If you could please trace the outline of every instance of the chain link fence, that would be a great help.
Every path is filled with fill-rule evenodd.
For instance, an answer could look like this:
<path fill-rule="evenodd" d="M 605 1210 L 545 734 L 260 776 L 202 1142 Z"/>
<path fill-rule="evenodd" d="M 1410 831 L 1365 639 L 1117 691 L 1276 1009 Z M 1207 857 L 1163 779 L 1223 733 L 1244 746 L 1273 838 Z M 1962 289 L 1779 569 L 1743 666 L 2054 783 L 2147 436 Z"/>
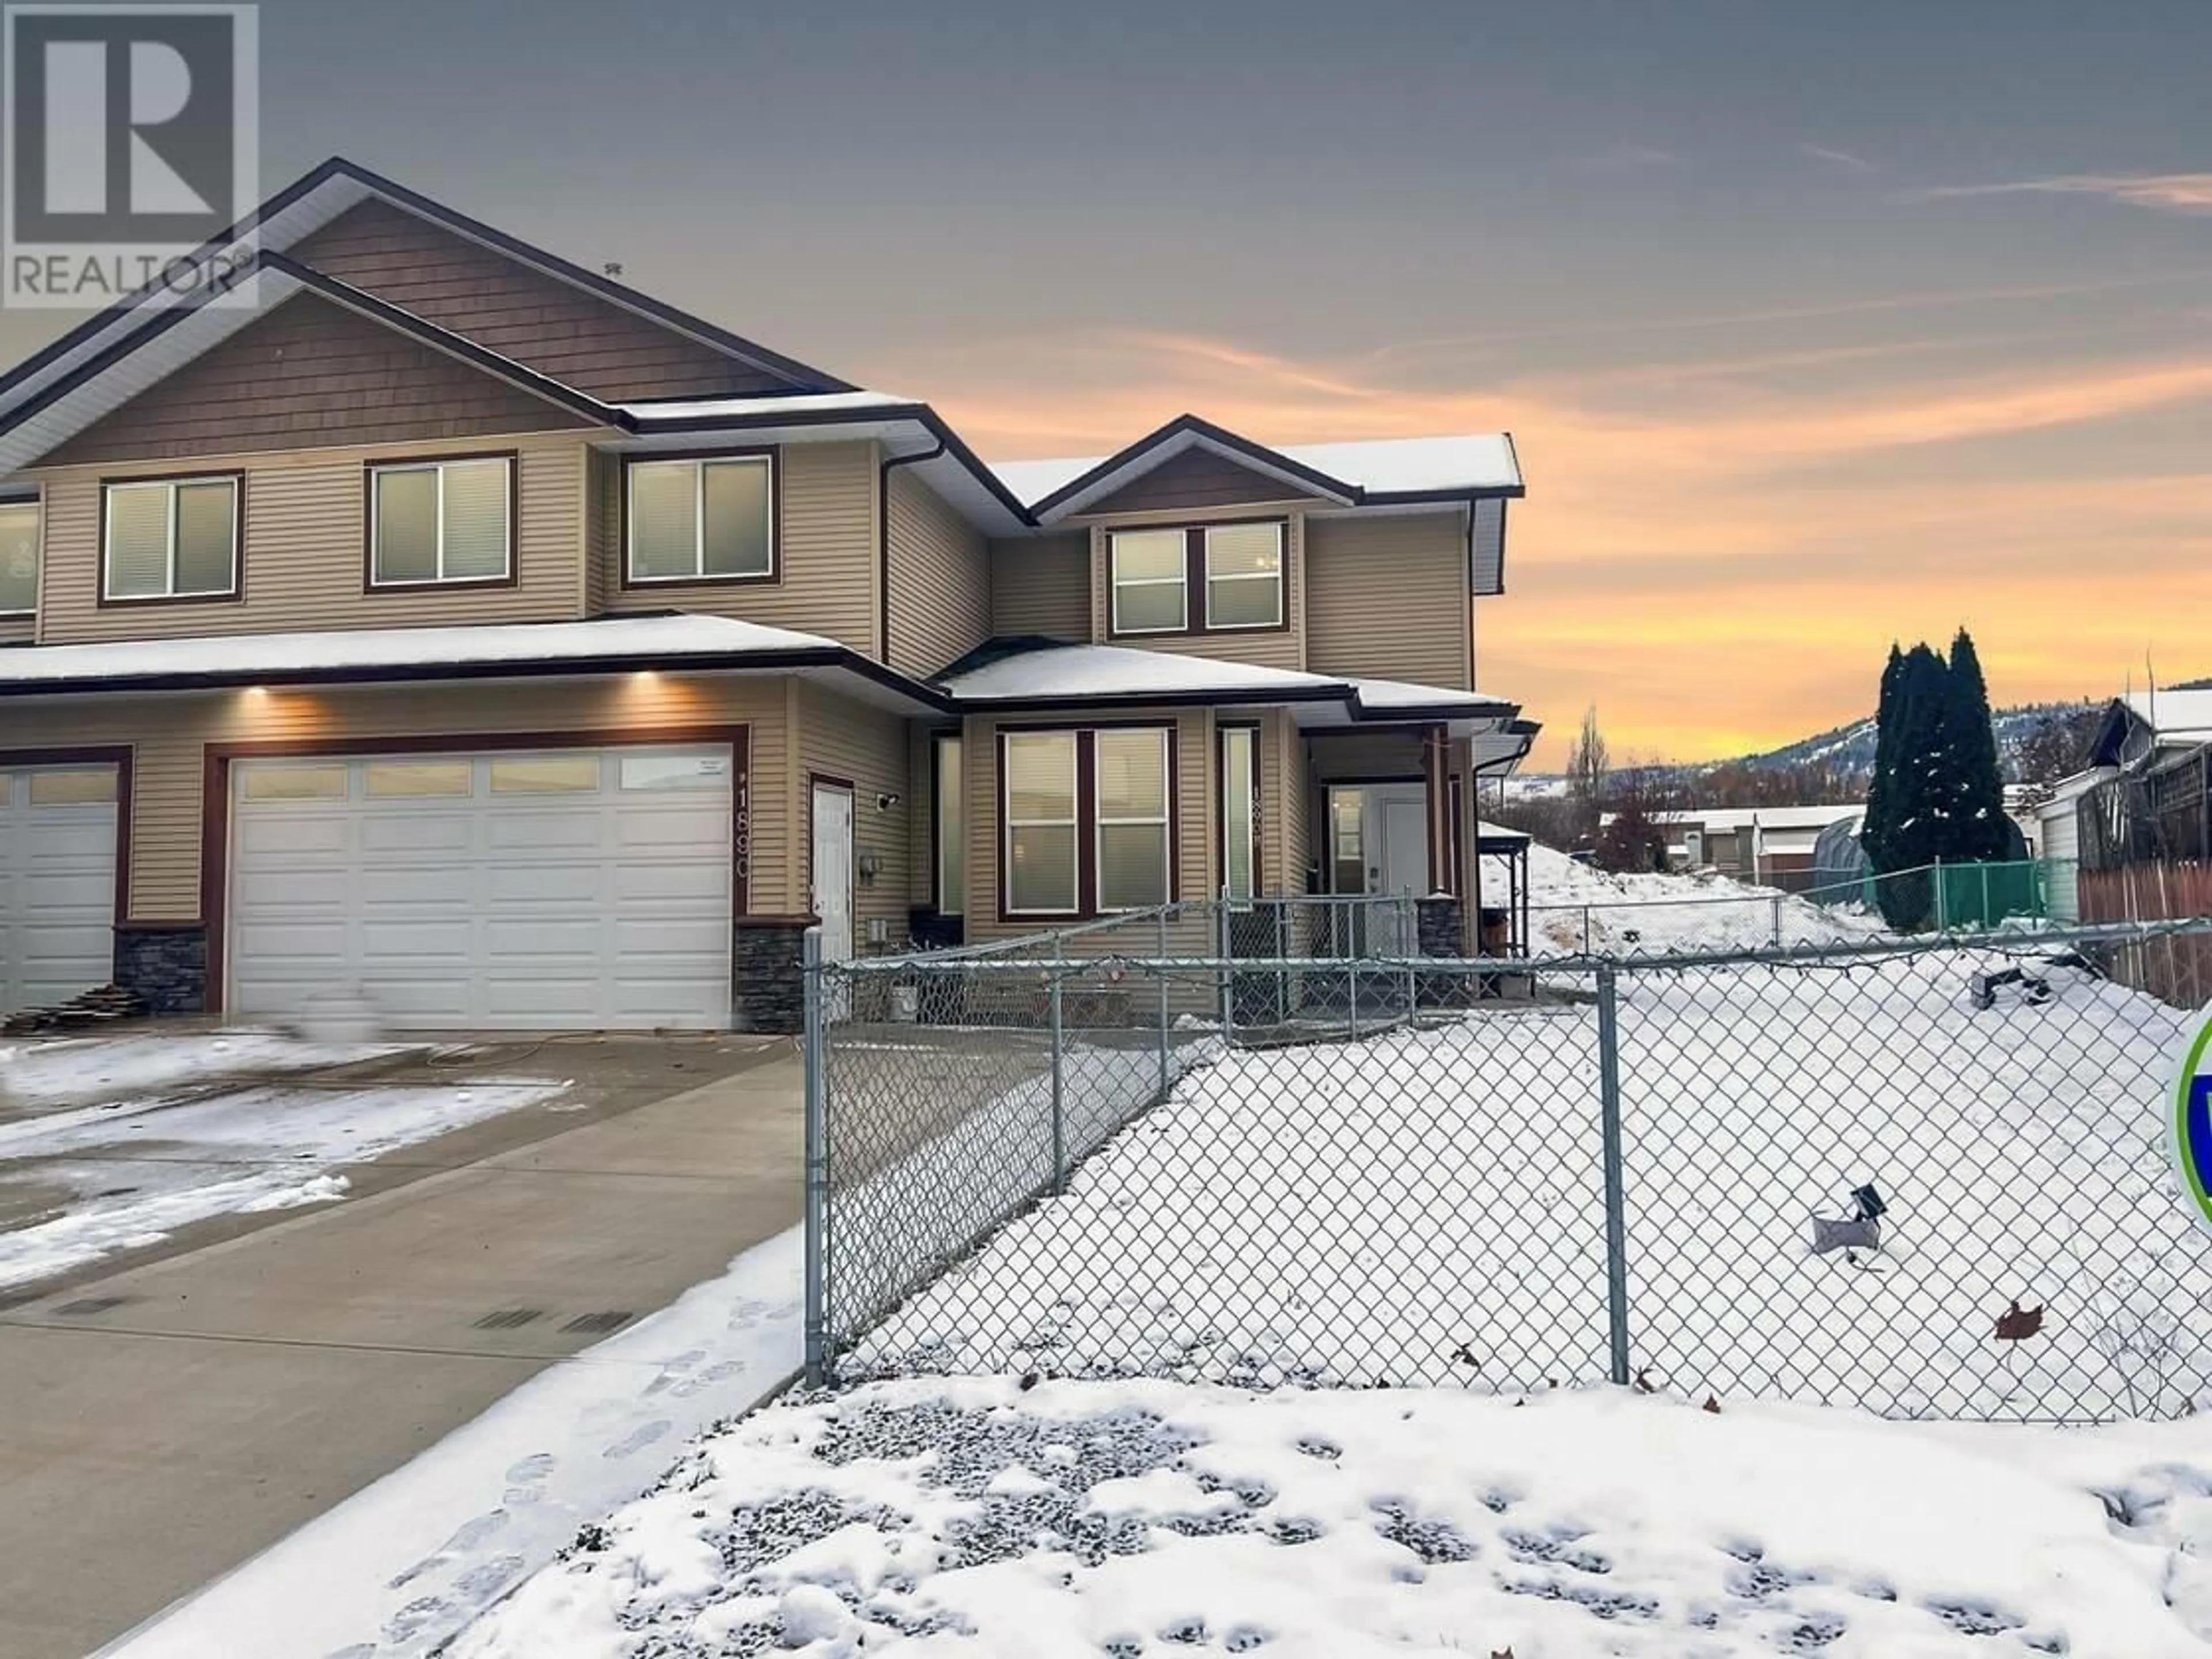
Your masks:
<path fill-rule="evenodd" d="M 1513 962 L 1211 950 L 1158 953 L 1158 940 L 1316 936 L 1291 914 L 1189 906 L 1085 934 L 1086 944 L 874 959 L 817 969 L 809 1036 L 809 1362 L 823 1379 L 944 1370 L 1170 1377 L 1266 1386 L 1460 1385 L 1508 1392 L 1607 1379 L 1699 1397 L 1763 1395 L 1856 1405 L 1891 1414 L 2057 1422 L 2171 1415 L 2212 1404 L 2212 1246 L 2174 1185 L 2166 1148 L 2166 1103 L 2187 1009 L 2212 997 L 2212 922 L 1915 939 L 1877 937 L 1757 951 Z M 2117 965 L 2160 957 L 2170 1001 L 2117 981 Z"/>

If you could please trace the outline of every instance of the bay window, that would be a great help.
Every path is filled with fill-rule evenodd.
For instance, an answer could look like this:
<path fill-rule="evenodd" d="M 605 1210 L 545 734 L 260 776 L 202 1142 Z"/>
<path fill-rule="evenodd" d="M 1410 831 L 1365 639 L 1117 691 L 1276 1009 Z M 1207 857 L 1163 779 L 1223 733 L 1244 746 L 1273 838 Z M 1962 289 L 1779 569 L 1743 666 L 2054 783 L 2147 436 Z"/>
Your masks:
<path fill-rule="evenodd" d="M 1009 916 L 1073 917 L 1158 906 L 1171 898 L 1174 824 L 1171 732 L 1158 726 L 1001 733 L 1003 909 Z"/>

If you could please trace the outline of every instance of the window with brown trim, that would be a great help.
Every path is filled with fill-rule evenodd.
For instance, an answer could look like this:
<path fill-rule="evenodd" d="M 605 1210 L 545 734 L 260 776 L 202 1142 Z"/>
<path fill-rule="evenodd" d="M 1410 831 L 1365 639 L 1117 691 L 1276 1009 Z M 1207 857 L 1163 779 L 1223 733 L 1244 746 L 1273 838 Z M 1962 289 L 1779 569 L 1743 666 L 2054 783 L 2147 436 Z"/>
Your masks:
<path fill-rule="evenodd" d="M 1008 917 L 1067 919 L 1148 908 L 1170 902 L 1174 879 L 1175 790 L 1172 728 L 1139 725 L 1054 731 L 1007 730 L 1000 732 L 1002 910 Z"/>
<path fill-rule="evenodd" d="M 1279 630 L 1287 627 L 1286 522 L 1279 519 L 1109 531 L 1106 533 L 1110 637 Z"/>
<path fill-rule="evenodd" d="M 0 616 L 34 615 L 37 600 L 42 514 L 41 503 L 36 499 L 0 500 Z"/>
<path fill-rule="evenodd" d="M 768 454 L 631 459 L 626 465 L 627 531 L 626 581 L 632 586 L 660 583 L 769 580 L 775 574 L 774 463 Z"/>
<path fill-rule="evenodd" d="M 232 597 L 238 591 L 239 541 L 239 479 L 234 474 L 211 477 L 106 481 L 102 485 L 102 599 L 110 601 Z"/>
<path fill-rule="evenodd" d="M 1249 902 L 1257 893 L 1260 865 L 1259 821 L 1258 726 L 1223 723 L 1217 729 L 1220 812 L 1221 879 L 1223 896 L 1231 902 Z"/>
<path fill-rule="evenodd" d="M 379 587 L 504 583 L 513 573 L 514 471 L 512 458 L 503 455 L 372 464 L 368 470 L 371 586 Z"/>

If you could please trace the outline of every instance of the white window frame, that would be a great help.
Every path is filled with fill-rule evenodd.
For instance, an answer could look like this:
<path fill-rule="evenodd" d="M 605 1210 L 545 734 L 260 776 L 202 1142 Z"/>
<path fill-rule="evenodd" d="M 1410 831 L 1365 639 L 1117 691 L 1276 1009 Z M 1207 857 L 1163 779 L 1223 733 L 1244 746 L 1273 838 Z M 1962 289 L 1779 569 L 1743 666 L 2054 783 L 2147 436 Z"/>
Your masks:
<path fill-rule="evenodd" d="M 33 577 L 33 602 L 30 606 L 14 610 L 0 610 L 0 618 L 12 619 L 35 617 L 43 581 L 44 561 L 44 523 L 43 500 L 39 495 L 0 495 L 0 510 L 29 508 L 38 513 L 39 530 L 33 557 L 36 566 Z"/>
<path fill-rule="evenodd" d="M 780 573 L 776 460 L 772 453 L 753 452 L 738 454 L 698 456 L 658 456 L 647 453 L 624 457 L 623 584 L 631 587 L 709 583 L 758 583 L 776 581 Z M 712 466 L 757 466 L 765 474 L 767 568 L 760 572 L 710 573 L 704 571 L 706 469 Z M 639 575 L 635 561 L 635 493 L 629 486 L 631 471 L 641 465 L 689 465 L 693 478 L 694 537 L 691 573 L 666 575 Z"/>
<path fill-rule="evenodd" d="M 1180 635 L 1190 632 L 1191 608 L 1188 579 L 1188 528 L 1183 526 L 1133 526 L 1108 532 L 1108 550 L 1111 631 L 1114 635 Z M 1172 535 L 1178 539 L 1180 556 L 1176 577 L 1143 577 L 1123 579 L 1120 570 L 1121 538 L 1125 535 L 1149 536 Z M 1124 587 L 1163 587 L 1171 586 L 1178 589 L 1182 598 L 1181 619 L 1173 626 L 1126 628 L 1121 619 L 1120 599 Z"/>
<path fill-rule="evenodd" d="M 1261 882 L 1261 839 L 1260 726 L 1244 722 L 1218 722 L 1216 726 L 1219 776 L 1217 782 L 1219 817 L 1219 841 L 1222 856 L 1221 888 L 1223 897 L 1231 904 L 1248 905 L 1257 897 Z M 1231 844 L 1231 801 L 1242 795 L 1247 817 L 1244 854 L 1249 861 L 1245 890 L 1238 892 L 1231 878 L 1229 853 Z M 1232 756 L 1241 738 L 1245 775 L 1242 779 L 1232 778 Z"/>
<path fill-rule="evenodd" d="M 1000 754 L 1000 787 L 1002 908 L 1007 915 L 1017 917 L 1073 917 L 1084 915 L 1085 899 L 1082 856 L 1082 772 L 1083 746 L 1079 730 L 1072 729 L 1002 731 L 999 735 Z M 1011 764 L 1012 744 L 1018 738 L 1063 738 L 1067 742 L 1070 816 L 1066 817 L 1014 819 L 1012 810 Z M 1014 830 L 1018 828 L 1064 828 L 1072 829 L 1069 908 L 1017 908 L 1014 903 L 1013 860 Z"/>
<path fill-rule="evenodd" d="M 1089 753 L 1091 777 L 1093 893 L 1090 895 L 1091 912 L 1102 916 L 1157 908 L 1150 904 L 1107 906 L 1103 898 L 1104 830 L 1109 826 L 1158 826 L 1161 830 L 1163 903 L 1173 901 L 1174 846 L 1174 785 L 1171 728 L 1164 726 L 1097 728 L 1092 731 Z M 1104 735 L 1127 736 L 1139 732 L 1158 740 L 1162 783 L 1162 806 L 1158 815 L 1107 817 L 1098 782 L 1097 740 Z"/>
<path fill-rule="evenodd" d="M 240 595 L 242 477 L 234 472 L 157 478 L 103 480 L 100 591 L 102 601 L 111 604 L 161 603 L 165 601 L 234 599 Z M 112 592 L 113 499 L 120 492 L 149 489 L 166 492 L 167 589 L 160 593 L 118 595 Z M 229 580 L 225 588 L 179 592 L 176 587 L 178 511 L 178 493 L 183 488 L 216 484 L 228 486 L 231 499 Z"/>
<path fill-rule="evenodd" d="M 516 513 L 515 457 L 507 453 L 463 455 L 368 465 L 368 586 L 373 589 L 401 589 L 451 586 L 502 585 L 514 581 L 515 571 Z M 445 573 L 445 473 L 453 465 L 481 465 L 495 461 L 502 465 L 505 483 L 504 563 L 498 575 L 447 576 Z M 386 578 L 377 568 L 381 552 L 379 480 L 386 474 L 428 471 L 436 473 L 434 575 L 420 578 Z"/>
<path fill-rule="evenodd" d="M 1285 624 L 1286 599 L 1285 574 L 1287 559 L 1286 537 L 1284 522 L 1245 520 L 1232 524 L 1205 526 L 1201 571 L 1205 589 L 1203 602 L 1206 632 L 1231 632 L 1280 630 Z M 1217 577 L 1213 570 L 1213 539 L 1218 530 L 1249 530 L 1262 521 L 1273 530 L 1275 538 L 1275 569 L 1271 573 L 1234 572 Z M 1275 600 L 1274 614 L 1267 621 L 1254 623 L 1217 623 L 1212 612 L 1212 586 L 1217 582 L 1267 582 L 1272 585 Z"/>

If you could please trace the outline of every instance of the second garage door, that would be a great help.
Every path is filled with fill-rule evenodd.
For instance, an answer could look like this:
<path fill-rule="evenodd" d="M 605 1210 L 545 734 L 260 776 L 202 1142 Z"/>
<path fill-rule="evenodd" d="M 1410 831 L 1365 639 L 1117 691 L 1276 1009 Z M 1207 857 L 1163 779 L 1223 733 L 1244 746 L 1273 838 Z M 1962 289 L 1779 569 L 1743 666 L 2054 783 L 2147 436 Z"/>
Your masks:
<path fill-rule="evenodd" d="M 112 976 L 118 809 L 116 769 L 110 767 L 0 770 L 0 1013 L 57 1002 L 108 982 Z"/>
<path fill-rule="evenodd" d="M 395 1025 L 413 1030 L 725 1028 L 730 1020 L 732 764 L 727 748 L 616 750 L 244 762 L 234 766 L 228 970 L 231 1009 L 243 1015 L 289 1015 L 319 994 L 361 992 Z"/>

